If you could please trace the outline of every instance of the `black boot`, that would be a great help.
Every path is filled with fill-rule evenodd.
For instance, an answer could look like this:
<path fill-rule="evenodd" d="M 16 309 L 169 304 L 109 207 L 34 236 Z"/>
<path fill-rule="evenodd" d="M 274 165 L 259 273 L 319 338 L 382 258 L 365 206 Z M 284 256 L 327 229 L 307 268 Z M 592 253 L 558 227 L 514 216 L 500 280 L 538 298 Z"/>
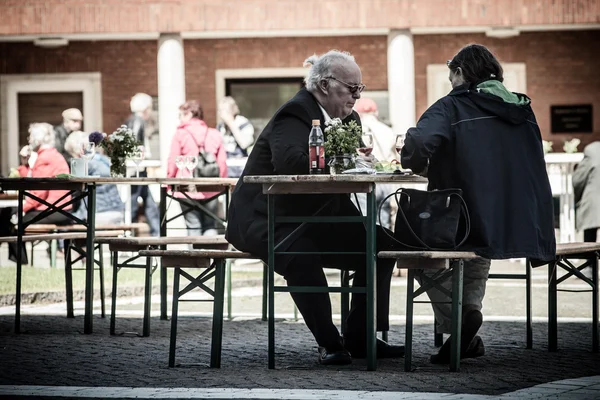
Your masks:
<path fill-rule="evenodd" d="M 482 356 L 485 352 L 484 346 L 481 338 L 476 335 L 482 324 L 482 313 L 478 310 L 471 310 L 464 314 L 462 329 L 461 340 L 461 359 L 466 358 L 473 358 Z M 449 337 L 440 349 L 438 353 L 431 356 L 429 361 L 434 364 L 446 364 L 450 363 L 451 353 L 451 337 Z"/>

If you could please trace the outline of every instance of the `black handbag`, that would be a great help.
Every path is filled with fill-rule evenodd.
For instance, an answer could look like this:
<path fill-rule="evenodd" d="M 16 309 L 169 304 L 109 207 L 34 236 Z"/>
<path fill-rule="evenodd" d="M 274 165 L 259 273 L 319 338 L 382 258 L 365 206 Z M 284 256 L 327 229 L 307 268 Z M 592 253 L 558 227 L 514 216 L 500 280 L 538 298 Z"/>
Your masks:
<path fill-rule="evenodd" d="M 450 189 L 427 191 L 401 188 L 386 197 L 382 205 L 389 198 L 393 196 L 398 206 L 393 239 L 405 247 L 421 250 L 455 250 L 465 243 L 470 233 L 470 220 L 467 206 L 463 198 L 461 189 Z"/>
<path fill-rule="evenodd" d="M 197 177 L 220 177 L 220 169 L 217 163 L 216 155 L 212 153 L 205 150 L 204 145 L 206 138 L 208 134 L 208 126 L 205 132 L 204 139 L 202 142 L 202 146 L 199 145 L 194 136 L 190 131 L 188 131 L 199 149 L 198 154 L 198 163 L 196 167 L 196 172 L 194 175 Z"/>

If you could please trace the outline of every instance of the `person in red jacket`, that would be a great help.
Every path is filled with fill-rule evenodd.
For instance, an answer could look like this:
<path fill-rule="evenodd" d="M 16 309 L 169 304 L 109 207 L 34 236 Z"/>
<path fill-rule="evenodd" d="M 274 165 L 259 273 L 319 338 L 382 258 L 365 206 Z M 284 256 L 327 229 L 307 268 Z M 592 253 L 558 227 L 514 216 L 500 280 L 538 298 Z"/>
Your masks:
<path fill-rule="evenodd" d="M 27 177 L 54 177 L 60 174 L 67 174 L 70 172 L 68 164 L 55 147 L 55 135 L 53 127 L 49 124 L 45 123 L 32 123 L 29 128 L 29 144 L 31 151 L 37 152 L 37 157 L 32 167 L 28 169 L 26 166 L 19 171 L 22 176 Z M 24 221 L 28 222 L 41 212 L 47 209 L 47 206 L 27 196 L 23 207 L 24 217 Z M 55 203 L 68 192 L 64 190 L 37 190 L 28 192 L 51 204 Z M 38 222 L 40 223 L 53 224 L 68 224 L 72 222 L 68 217 L 60 213 L 53 213 Z M 66 204 L 71 200 L 71 196 L 67 196 L 56 205 Z M 65 209 L 70 210 L 71 206 Z"/>
<path fill-rule="evenodd" d="M 175 177 L 180 178 L 193 176 L 193 171 L 189 171 L 184 167 L 178 168 L 176 162 L 176 156 L 197 156 L 201 148 L 215 155 L 219 169 L 219 177 L 227 177 L 226 152 L 223 145 L 222 137 L 219 131 L 213 128 L 209 128 L 203 120 L 203 111 L 197 101 L 191 99 L 179 107 L 180 124 L 172 140 L 170 153 L 168 160 L 167 177 L 171 178 Z M 181 198 L 181 205 L 189 236 L 212 235 L 217 234 L 217 228 L 216 221 L 207 214 L 192 207 L 194 201 L 200 204 L 214 214 L 218 214 L 218 192 L 188 192 L 187 195 L 194 200 L 187 199 L 183 193 L 175 193 L 175 196 Z"/>
<path fill-rule="evenodd" d="M 31 167 L 27 165 L 21 165 L 18 170 L 21 177 L 54 177 L 59 174 L 69 174 L 69 166 L 64 158 L 55 147 L 55 133 L 52 125 L 45 123 L 32 123 L 29 128 L 29 145 L 31 152 L 36 152 L 37 156 Z M 58 202 L 68 191 L 62 190 L 33 190 L 28 192 L 50 204 L 61 205 L 67 203 L 71 200 L 71 196 L 66 196 L 62 201 Z M 23 221 L 28 222 L 48 208 L 45 204 L 26 196 L 23 206 Z M 36 222 L 46 224 L 67 225 L 73 223 L 70 218 L 60 213 L 55 212 Z M 9 243 L 9 259 L 16 262 L 17 243 Z M 28 264 L 26 252 L 23 246 L 22 253 L 22 263 Z M 17 216 L 13 215 L 11 221 L 16 224 Z M 69 206 L 64 210 L 69 211 L 73 207 Z"/>

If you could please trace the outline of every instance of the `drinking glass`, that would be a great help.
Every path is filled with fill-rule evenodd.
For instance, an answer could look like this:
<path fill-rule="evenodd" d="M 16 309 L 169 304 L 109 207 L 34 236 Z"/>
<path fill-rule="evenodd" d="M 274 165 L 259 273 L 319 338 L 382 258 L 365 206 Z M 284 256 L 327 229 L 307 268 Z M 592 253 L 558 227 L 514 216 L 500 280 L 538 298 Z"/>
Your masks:
<path fill-rule="evenodd" d="M 396 140 L 395 144 L 396 150 L 400 156 L 401 151 L 404 144 L 405 135 L 403 134 L 400 134 L 396 135 Z"/>
<path fill-rule="evenodd" d="M 95 151 L 95 143 L 93 142 L 85 142 L 81 144 L 81 158 L 83 158 L 85 162 L 84 165 L 84 172 L 85 176 L 88 176 L 88 162 L 94 157 Z"/>
<path fill-rule="evenodd" d="M 182 171 L 182 177 L 183 177 L 185 169 L 186 159 L 185 161 L 186 156 L 180 155 L 175 157 L 175 163 L 177 168 Z"/>
<path fill-rule="evenodd" d="M 370 155 L 373 149 L 373 135 L 370 133 L 366 133 L 361 136 L 363 146 L 358 148 L 358 152 L 363 154 L 366 156 Z"/>
<path fill-rule="evenodd" d="M 145 150 L 144 146 L 139 145 L 141 146 L 137 146 L 136 150 L 132 153 L 131 158 L 131 159 L 136 165 L 136 178 L 139 178 L 139 164 L 144 160 L 145 156 Z"/>
<path fill-rule="evenodd" d="M 189 172 L 191 178 L 192 176 L 193 178 L 193 172 L 197 166 L 198 164 L 198 156 L 196 155 L 188 155 L 190 156 L 186 156 L 186 160 L 185 165 Z"/>

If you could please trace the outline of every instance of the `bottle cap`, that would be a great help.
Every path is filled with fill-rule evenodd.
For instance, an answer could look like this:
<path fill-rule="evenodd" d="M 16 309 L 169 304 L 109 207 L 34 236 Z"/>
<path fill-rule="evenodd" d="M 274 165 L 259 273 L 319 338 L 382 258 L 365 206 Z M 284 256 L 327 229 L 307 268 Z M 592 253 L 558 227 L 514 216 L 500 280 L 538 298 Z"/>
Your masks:
<path fill-rule="evenodd" d="M 313 119 L 312 122 L 312 126 L 320 126 L 320 120 L 316 119 Z"/>

